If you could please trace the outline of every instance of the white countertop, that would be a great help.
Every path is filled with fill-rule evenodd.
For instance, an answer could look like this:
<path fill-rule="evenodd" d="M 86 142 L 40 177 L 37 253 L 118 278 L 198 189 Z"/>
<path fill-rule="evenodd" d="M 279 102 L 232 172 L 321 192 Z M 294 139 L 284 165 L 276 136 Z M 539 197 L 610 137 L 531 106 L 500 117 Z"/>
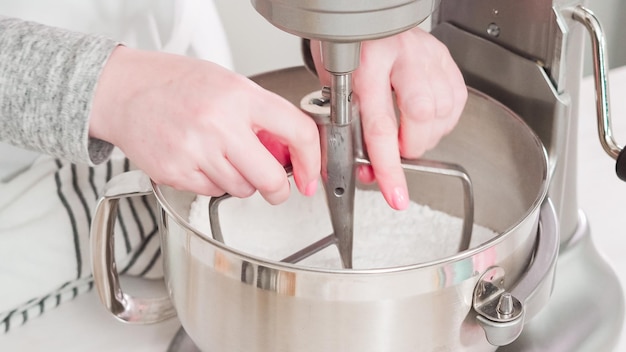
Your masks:
<path fill-rule="evenodd" d="M 151 325 L 132 325 L 120 322 L 111 316 L 100 302 L 95 291 L 90 292 L 79 296 L 74 301 L 68 302 L 38 318 L 32 319 L 24 326 L 13 330 L 7 335 L 0 335 L 0 351 L 5 352 L 45 352 L 52 351 L 81 352 L 91 351 L 104 352 L 119 352 L 123 351 L 144 352 L 165 352 L 170 342 L 181 325 L 177 319 L 171 319 L 162 323 Z M 122 286 L 129 293 L 145 297 L 155 297 L 164 292 L 162 281 L 151 281 L 135 279 L 123 279 Z"/>
<path fill-rule="evenodd" d="M 165 351 L 180 326 L 175 318 L 163 323 L 147 326 L 129 325 L 118 322 L 107 313 L 96 297 L 96 293 L 92 291 L 79 297 L 73 301 L 65 304 L 39 318 L 31 320 L 26 326 L 16 329 L 7 335 L 0 335 L 0 351 L 82 351 L 123 351 L 146 352 Z M 618 274 L 623 287 L 626 287 L 626 184 L 618 179 L 614 172 L 615 162 L 604 153 L 598 140 L 596 127 L 593 88 L 591 79 L 587 78 L 583 84 L 579 136 L 579 204 L 588 216 L 591 226 L 593 238 L 599 249 L 606 257 Z M 626 66 L 612 71 L 610 77 L 615 137 L 619 145 L 626 144 Z M 155 296 L 154 292 L 162 292 L 163 288 L 160 282 L 149 282 L 125 281 L 125 289 L 130 292 L 144 295 L 148 292 Z M 616 351 L 626 351 L 626 337 L 619 345 Z M 626 327 L 621 335 L 626 336 Z"/>

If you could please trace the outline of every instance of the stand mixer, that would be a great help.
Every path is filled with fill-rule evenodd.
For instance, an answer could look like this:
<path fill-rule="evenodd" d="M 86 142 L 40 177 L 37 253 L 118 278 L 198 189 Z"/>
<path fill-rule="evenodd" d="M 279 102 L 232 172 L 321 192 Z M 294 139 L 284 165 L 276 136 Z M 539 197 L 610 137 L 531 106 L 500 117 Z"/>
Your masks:
<path fill-rule="evenodd" d="M 253 5 L 270 23 L 299 37 L 321 40 L 324 68 L 332 73 L 331 118 L 335 129 L 351 120 L 349 103 L 345 98 L 350 96 L 350 74 L 358 65 L 359 41 L 379 38 L 418 25 L 433 9 L 433 34 L 447 46 L 463 73 L 468 85 L 495 98 L 520 115 L 539 136 L 549 152 L 551 180 L 548 196 L 554 201 L 560 228 L 560 256 L 553 300 L 543 312 L 529 323 L 518 341 L 499 350 L 506 351 L 565 351 L 608 350 L 619 336 L 623 318 L 624 304 L 621 287 L 611 269 L 594 249 L 584 214 L 579 211 L 576 196 L 576 139 L 579 84 L 582 76 L 583 43 L 586 25 L 593 36 L 598 102 L 598 125 L 601 144 L 610 156 L 616 159 L 621 149 L 611 137 L 604 58 L 601 29 L 594 16 L 582 7 L 584 0 L 542 0 L 520 1 L 513 0 L 431 1 L 365 1 L 355 5 L 340 1 L 288 1 L 252 0 Z M 351 247 L 352 195 L 348 192 L 344 202 L 332 203 L 341 198 L 331 192 L 334 188 L 353 189 L 353 166 L 346 161 L 353 152 L 349 142 L 323 154 L 326 170 L 335 169 L 341 180 L 350 180 L 339 186 L 332 176 L 324 179 L 328 198 L 335 231 L 339 233 L 339 246 L 342 257 L 348 258 Z M 325 133 L 321 133 L 322 145 L 336 145 Z M 367 16 L 368 20 L 357 22 L 352 19 Z M 574 335 L 563 331 L 577 331 Z M 603 288 L 599 293 L 596 285 Z"/>
<path fill-rule="evenodd" d="M 188 224 L 189 205 L 195 197 L 128 174 L 112 180 L 97 210 L 92 231 L 95 282 L 104 304 L 120 319 L 131 322 L 154 322 L 177 313 L 190 337 L 207 350 L 278 351 L 290 352 L 334 350 L 351 351 L 608 351 L 614 346 L 623 323 L 624 298 L 616 276 L 592 244 L 589 227 L 576 202 L 576 116 L 585 26 L 598 36 L 594 16 L 584 9 L 582 1 L 550 0 L 517 1 L 513 0 L 383 0 L 361 1 L 311 0 L 251 0 L 256 10 L 275 26 L 300 37 L 320 41 L 324 68 L 331 74 L 331 86 L 303 97 L 286 97 L 314 85 L 302 70 L 288 71 L 286 78 L 262 75 L 252 79 L 299 105 L 319 123 L 322 148 L 322 176 L 333 234 L 281 260 L 266 260 L 228 247 L 229 240 L 223 238 L 217 208 L 227 196 L 210 200 L 211 234 L 207 237 Z M 465 202 L 449 208 L 466 221 L 457 254 L 439 260 L 402 267 L 352 271 L 355 188 L 355 167 L 368 164 L 358 125 L 358 104 L 352 95 L 351 74 L 359 65 L 360 42 L 392 35 L 416 26 L 433 13 L 433 34 L 446 45 L 463 73 L 471 92 L 466 113 L 450 140 L 460 145 L 450 149 L 450 141 L 442 141 L 444 152 L 434 150 L 434 156 L 452 156 L 458 163 L 403 160 L 404 169 L 460 178 Z M 115 219 L 110 217 L 121 197 L 154 193 L 162 210 L 160 223 L 165 270 L 170 297 L 153 301 L 135 299 L 120 290 L 112 254 L 112 231 Z M 603 145 L 614 158 L 622 152 L 611 138 L 600 45 L 597 49 L 599 116 Z M 293 264 L 332 244 L 336 244 L 343 269 L 319 270 Z M 488 222 L 502 235 L 476 248 L 469 248 L 468 222 Z M 435 195 L 418 195 L 425 200 L 449 195 L 448 187 L 437 183 Z M 508 179 L 488 174 L 492 159 Z M 430 188 L 419 179 L 410 183 L 410 188 Z M 294 81 L 306 87 L 293 89 Z"/>

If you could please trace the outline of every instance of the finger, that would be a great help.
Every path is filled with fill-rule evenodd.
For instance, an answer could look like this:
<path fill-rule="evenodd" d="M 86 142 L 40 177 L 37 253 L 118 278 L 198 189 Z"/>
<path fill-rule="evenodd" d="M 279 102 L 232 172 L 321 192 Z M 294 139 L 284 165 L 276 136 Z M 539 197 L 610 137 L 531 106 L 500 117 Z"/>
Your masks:
<path fill-rule="evenodd" d="M 263 130 L 256 133 L 259 140 L 263 145 L 276 159 L 281 165 L 286 166 L 290 164 L 290 154 L 288 149 L 285 145 L 281 143 L 273 136 L 268 132 Z"/>
<path fill-rule="evenodd" d="M 421 80 L 412 79 L 407 77 L 414 77 L 415 73 L 411 71 L 409 64 L 395 69 L 392 73 L 392 83 L 396 93 L 398 108 L 400 112 L 400 130 L 399 137 L 400 151 L 403 157 L 411 159 L 420 157 L 426 150 L 429 138 L 432 132 L 432 121 L 436 116 L 435 98 L 429 81 L 422 78 Z"/>
<path fill-rule="evenodd" d="M 439 77 L 439 79 L 433 79 L 431 85 L 434 96 L 438 97 L 435 103 L 437 112 L 436 115 L 437 125 L 441 127 L 441 135 L 449 133 L 457 123 L 466 103 L 467 95 L 467 89 L 462 75 L 459 69 L 449 55 L 445 55 L 440 61 L 442 65 L 437 69 L 433 69 L 430 77 Z"/>
<path fill-rule="evenodd" d="M 451 84 L 454 99 L 452 112 L 451 113 L 452 119 L 447 127 L 446 133 L 449 133 L 457 123 L 462 114 L 466 104 L 468 96 L 468 90 L 461 71 L 451 57 L 447 57 L 449 58 L 443 62 L 443 68 L 448 74 L 448 80 Z"/>
<path fill-rule="evenodd" d="M 406 158 L 413 159 L 420 157 L 426 151 L 435 147 L 442 137 L 451 131 L 456 124 L 463 104 L 459 102 L 459 96 L 463 96 L 463 92 L 458 92 L 459 88 L 452 86 L 456 84 L 447 79 L 448 75 L 435 67 L 430 69 L 428 77 L 419 82 L 411 82 L 406 80 L 407 75 L 400 70 L 394 74 L 394 87 L 397 93 L 397 99 L 400 112 L 400 131 L 399 135 L 401 155 Z"/>
<path fill-rule="evenodd" d="M 398 128 L 394 110 L 388 72 L 383 69 L 379 70 L 360 71 L 355 77 L 355 89 L 358 93 L 361 111 L 361 118 L 366 146 L 374 174 L 383 195 L 390 206 L 399 210 L 408 208 L 408 191 L 398 149 Z M 367 70 L 367 66 L 363 68 Z"/>
<path fill-rule="evenodd" d="M 295 181 L 298 188 L 303 194 L 307 194 L 317 185 L 320 172 L 321 157 L 318 128 L 311 118 L 279 96 L 267 91 L 263 99 L 257 101 L 260 113 L 255 116 L 254 121 L 257 132 L 264 130 L 271 134 L 273 138 L 287 147 L 289 152 Z"/>
<path fill-rule="evenodd" d="M 286 172 L 284 168 L 276 159 L 263 145 L 256 136 L 251 132 L 247 134 L 240 135 L 240 141 L 230 146 L 227 152 L 227 157 L 230 162 L 245 179 L 271 204 L 278 204 L 283 202 L 289 197 L 290 187 Z"/>
<path fill-rule="evenodd" d="M 400 145 L 403 157 L 414 158 L 421 156 L 425 151 L 434 147 L 442 136 L 450 132 L 457 122 L 466 100 L 467 92 L 462 74 L 454 62 L 445 46 L 426 33 L 413 30 L 412 34 L 419 36 L 429 57 L 427 61 L 418 55 L 407 55 L 401 56 L 392 73 L 392 84 L 397 93 L 401 118 Z"/>
<path fill-rule="evenodd" d="M 219 155 L 218 156 L 204 157 L 205 163 L 199 167 L 206 177 L 215 185 L 226 192 L 235 197 L 242 198 L 248 197 L 254 193 L 256 189 L 254 185 L 252 184 L 233 166 L 231 161 L 226 158 L 229 156 Z"/>
<path fill-rule="evenodd" d="M 200 195 L 216 197 L 225 194 L 226 191 L 211 181 L 201 169 L 197 169 L 185 175 L 187 176 L 183 180 L 180 176 L 177 182 L 155 182 L 158 184 L 169 185 L 175 189 L 189 191 Z"/>
<path fill-rule="evenodd" d="M 358 167 L 357 172 L 358 178 L 360 182 L 367 184 L 372 183 L 375 181 L 375 177 L 373 169 L 370 165 L 363 165 Z"/>

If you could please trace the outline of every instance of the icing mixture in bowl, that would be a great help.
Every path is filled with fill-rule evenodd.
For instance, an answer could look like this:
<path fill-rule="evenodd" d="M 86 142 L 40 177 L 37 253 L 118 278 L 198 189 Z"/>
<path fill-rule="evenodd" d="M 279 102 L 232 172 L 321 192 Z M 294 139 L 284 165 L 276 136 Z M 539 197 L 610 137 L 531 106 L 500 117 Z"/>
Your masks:
<path fill-rule="evenodd" d="M 463 219 L 412 201 L 407 211 L 396 211 L 388 206 L 378 191 L 358 189 L 355 197 L 353 265 L 355 269 L 365 269 L 402 266 L 421 263 L 446 257 L 457 253 L 463 224 Z M 225 243 L 230 247 L 255 256 L 278 261 L 333 232 L 324 198 L 324 192 L 319 192 L 309 199 L 294 191 L 288 202 L 277 206 L 268 205 L 258 194 L 246 199 L 229 198 L 219 205 L 219 218 Z M 191 225 L 207 235 L 211 234 L 208 208 L 210 197 L 198 196 L 191 205 L 189 220 Z M 325 268 L 341 268 L 341 262 L 336 247 L 330 246 L 297 264 Z M 496 236 L 496 232 L 475 223 L 472 232 L 470 249 Z"/>

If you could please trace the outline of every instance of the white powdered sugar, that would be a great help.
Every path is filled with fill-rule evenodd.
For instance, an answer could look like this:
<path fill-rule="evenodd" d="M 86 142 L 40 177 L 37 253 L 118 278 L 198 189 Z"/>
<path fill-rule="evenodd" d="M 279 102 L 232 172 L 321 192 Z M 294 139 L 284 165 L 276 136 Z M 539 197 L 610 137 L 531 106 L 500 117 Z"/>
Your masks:
<path fill-rule="evenodd" d="M 358 190 L 355 199 L 353 265 L 355 269 L 382 268 L 417 264 L 446 257 L 457 253 L 461 237 L 462 219 L 414 202 L 404 211 L 393 210 L 387 205 L 379 192 Z M 294 191 L 292 196 L 287 202 L 277 206 L 268 205 L 258 194 L 246 199 L 231 198 L 223 201 L 219 207 L 220 224 L 225 243 L 230 247 L 254 256 L 278 261 L 333 232 L 323 192 L 319 192 L 313 197 L 305 197 Z M 191 206 L 189 221 L 192 226 L 210 236 L 211 232 L 208 211 L 209 197 L 198 196 Z M 338 250 L 331 246 L 298 263 L 298 265 L 328 268 L 341 268 Z M 474 224 L 470 248 L 481 244 L 497 235 L 493 230 Z"/>

